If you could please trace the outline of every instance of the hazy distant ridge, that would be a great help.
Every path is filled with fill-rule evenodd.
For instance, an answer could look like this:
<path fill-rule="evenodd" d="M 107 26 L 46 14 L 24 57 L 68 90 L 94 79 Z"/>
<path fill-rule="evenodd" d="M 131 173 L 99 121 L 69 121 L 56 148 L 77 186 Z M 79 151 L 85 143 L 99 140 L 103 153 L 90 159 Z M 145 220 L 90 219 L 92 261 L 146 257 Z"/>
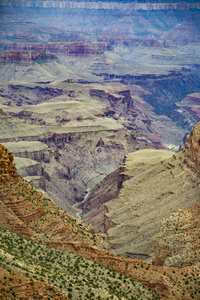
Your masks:
<path fill-rule="evenodd" d="M 26 0 L 2 0 L 0 4 L 2 6 L 25 7 L 30 7 L 53 8 L 69 8 L 100 9 L 113 9 L 128 10 L 132 9 L 139 10 L 163 10 L 179 9 L 183 10 L 188 9 L 200 9 L 200 4 L 198 0 L 194 0 L 190 3 L 183 2 L 183 0 L 177 1 L 176 2 L 172 0 L 161 2 L 163 1 L 152 1 L 150 0 L 145 3 L 142 0 L 137 2 L 132 1 L 117 1 L 119 2 L 109 0 L 107 1 L 100 0 L 94 1 L 77 1 L 59 0 L 55 1 L 49 0 L 38 1 L 32 0 L 24 1 Z"/>

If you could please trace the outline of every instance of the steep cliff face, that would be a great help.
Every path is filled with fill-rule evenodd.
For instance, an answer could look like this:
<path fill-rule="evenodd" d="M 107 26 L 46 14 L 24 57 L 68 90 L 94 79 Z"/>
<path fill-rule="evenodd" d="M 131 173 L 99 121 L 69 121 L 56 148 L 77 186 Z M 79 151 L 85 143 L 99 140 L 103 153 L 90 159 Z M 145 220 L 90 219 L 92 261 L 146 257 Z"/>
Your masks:
<path fill-rule="evenodd" d="M 180 101 L 188 94 L 193 92 L 198 93 L 199 91 L 199 85 L 200 79 L 196 76 L 191 73 L 184 70 L 179 72 L 171 72 L 167 74 L 157 75 L 159 74 L 143 74 L 136 76 L 132 75 L 104 74 L 98 74 L 103 76 L 105 80 L 112 78 L 122 79 L 123 83 L 130 85 L 138 85 L 142 87 L 150 93 L 148 97 L 146 97 L 146 101 L 154 108 L 156 113 L 162 115 L 169 115 L 169 110 L 175 103 Z M 186 86 L 185 81 L 188 81 Z"/>
<path fill-rule="evenodd" d="M 16 168 L 14 164 L 13 163 L 14 158 L 11 152 L 6 149 L 2 144 L 0 147 L 0 166 L 1 170 L 0 177 L 0 181 L 9 181 L 11 177 L 13 181 L 15 179 L 17 175 L 16 174 Z"/>
<path fill-rule="evenodd" d="M 200 205 L 198 204 L 192 207 L 193 197 L 194 196 L 190 195 L 190 208 L 184 210 L 180 210 L 162 221 L 160 229 L 160 234 L 155 243 L 155 264 L 159 265 L 170 266 L 184 267 L 186 266 L 199 264 L 200 254 L 199 231 L 200 223 L 199 225 Z M 200 136 L 200 124 L 198 123 L 192 131 L 186 144 L 184 151 L 184 157 L 183 161 L 189 168 L 188 172 L 192 180 L 191 183 L 194 189 L 199 186 L 200 156 L 200 148 L 199 144 Z M 198 203 L 200 198 L 198 193 Z"/>
<path fill-rule="evenodd" d="M 200 124 L 199 122 L 191 132 L 189 136 L 188 142 L 186 143 L 185 150 L 185 155 L 186 157 L 184 161 L 190 167 L 194 173 L 195 174 L 197 174 L 197 179 L 200 172 Z"/>
<path fill-rule="evenodd" d="M 200 101 L 200 93 L 194 93 L 187 95 L 182 101 L 174 104 L 170 109 L 168 113 L 168 116 L 179 126 L 186 129 L 187 129 L 189 133 L 195 125 L 196 124 L 200 121 L 200 109 L 199 105 Z"/>

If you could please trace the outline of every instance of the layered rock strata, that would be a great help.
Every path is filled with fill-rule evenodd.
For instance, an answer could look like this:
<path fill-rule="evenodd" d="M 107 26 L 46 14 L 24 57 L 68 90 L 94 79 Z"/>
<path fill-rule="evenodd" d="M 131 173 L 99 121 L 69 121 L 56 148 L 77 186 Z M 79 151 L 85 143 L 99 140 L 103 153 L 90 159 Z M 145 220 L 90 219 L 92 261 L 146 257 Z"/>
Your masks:
<path fill-rule="evenodd" d="M 58 62 L 60 62 L 59 61 L 58 57 L 54 54 L 50 53 L 46 53 L 46 52 L 41 50 L 35 51 L 27 51 L 23 50 L 25 51 L 12 51 L 0 52 L 0 64 L 10 63 L 14 62 L 20 64 L 24 64 L 24 65 L 33 63 L 34 62 L 45 62 L 50 60 L 54 60 Z"/>

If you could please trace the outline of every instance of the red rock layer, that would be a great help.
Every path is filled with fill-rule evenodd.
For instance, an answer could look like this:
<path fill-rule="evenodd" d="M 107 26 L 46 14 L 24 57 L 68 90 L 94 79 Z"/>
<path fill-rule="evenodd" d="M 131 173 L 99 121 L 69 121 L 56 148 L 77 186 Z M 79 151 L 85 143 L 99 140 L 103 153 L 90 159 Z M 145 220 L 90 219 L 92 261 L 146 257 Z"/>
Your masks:
<path fill-rule="evenodd" d="M 7 50 L 11 52 L 12 52 L 16 51 L 20 53 L 20 51 L 22 52 L 24 56 L 28 52 L 29 54 L 28 50 L 32 52 L 27 56 L 30 56 L 33 51 L 38 51 L 38 53 L 46 53 L 46 51 L 54 53 L 59 54 L 63 53 L 72 56 L 85 56 L 96 55 L 112 49 L 111 45 L 108 42 L 90 43 L 88 44 L 81 41 L 77 41 L 79 42 L 65 43 L 54 43 L 42 44 L 20 43 L 2 43 L 1 47 L 2 47 L 3 50 Z M 20 55 L 19 53 L 18 56 Z"/>
<path fill-rule="evenodd" d="M 51 53 L 47 53 L 43 50 L 33 51 L 28 51 L 22 50 L 24 51 L 12 51 L 0 52 L 0 63 L 6 63 L 13 62 L 21 64 L 29 64 L 35 62 L 42 62 L 50 60 L 54 60 L 59 61 L 57 56 L 56 55 Z"/>

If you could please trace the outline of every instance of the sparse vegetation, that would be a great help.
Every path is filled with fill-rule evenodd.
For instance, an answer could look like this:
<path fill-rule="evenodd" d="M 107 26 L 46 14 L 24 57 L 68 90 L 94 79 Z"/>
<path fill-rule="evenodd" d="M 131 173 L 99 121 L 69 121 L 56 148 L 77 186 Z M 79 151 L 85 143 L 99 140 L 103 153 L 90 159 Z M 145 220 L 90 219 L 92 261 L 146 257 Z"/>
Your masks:
<path fill-rule="evenodd" d="M 149 289 L 145 286 L 127 277 L 123 277 L 121 273 L 117 277 L 115 272 L 96 263 L 75 254 L 50 248 L 44 245 L 40 245 L 22 238 L 9 230 L 1 229 L 0 232 L 0 263 L 1 267 L 7 270 L 11 270 L 22 273 L 25 277 L 30 278 L 30 285 L 34 286 L 35 280 L 47 283 L 61 290 L 67 295 L 69 299 L 93 299 L 159 299 L 155 292 Z M 17 280 L 13 277 L 8 277 L 4 276 L 4 288 L 7 292 L 10 282 Z"/>

